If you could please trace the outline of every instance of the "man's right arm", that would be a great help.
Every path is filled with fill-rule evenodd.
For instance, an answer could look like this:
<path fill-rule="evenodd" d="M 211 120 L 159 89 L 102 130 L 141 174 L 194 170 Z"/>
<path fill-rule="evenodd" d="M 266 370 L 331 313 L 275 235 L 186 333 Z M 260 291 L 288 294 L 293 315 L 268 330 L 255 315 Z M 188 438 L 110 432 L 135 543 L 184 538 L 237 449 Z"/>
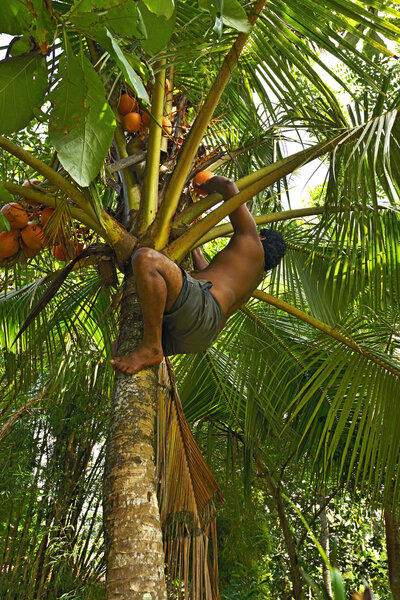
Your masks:
<path fill-rule="evenodd" d="M 255 222 L 252 216 L 245 205 L 243 204 L 229 215 L 235 234 L 242 234 L 254 236 L 258 238 L 258 234 Z M 231 180 L 222 176 L 214 176 L 203 183 L 200 187 L 209 193 L 218 193 L 222 195 L 224 200 L 225 201 L 239 193 L 239 191 L 235 183 Z"/>

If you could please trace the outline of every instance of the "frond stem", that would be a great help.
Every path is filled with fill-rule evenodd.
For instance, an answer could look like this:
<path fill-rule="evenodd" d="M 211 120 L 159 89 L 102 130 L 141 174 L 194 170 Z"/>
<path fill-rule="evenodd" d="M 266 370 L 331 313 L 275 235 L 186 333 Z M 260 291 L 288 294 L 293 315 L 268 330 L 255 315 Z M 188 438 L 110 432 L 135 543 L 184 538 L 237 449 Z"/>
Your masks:
<path fill-rule="evenodd" d="M 40 191 L 24 186 L 4 181 L 0 181 L 4 188 L 12 194 L 23 197 L 26 201 L 32 200 L 49 207 L 55 208 L 57 205 L 57 197 L 53 194 Z M 68 209 L 72 217 L 91 228 L 102 237 L 106 237 L 106 232 L 99 224 L 98 219 L 92 219 L 84 210 L 72 205 L 68 205 Z"/>
<path fill-rule="evenodd" d="M 42 161 L 16 144 L 1 135 L 0 136 L 0 147 L 33 168 L 47 179 L 51 183 L 64 193 L 83 210 L 89 214 L 94 213 L 87 198 L 84 193 L 74 186 L 61 175 Z"/>
<path fill-rule="evenodd" d="M 141 203 L 137 217 L 137 233 L 143 233 L 153 222 L 156 217 L 158 205 L 158 191 L 159 175 L 162 128 L 162 121 L 164 104 L 165 88 L 165 60 L 161 60 L 156 63 L 155 67 L 159 69 L 156 73 L 154 86 L 152 95 L 151 116 L 146 165 Z"/>
<path fill-rule="evenodd" d="M 352 340 L 339 332 L 334 328 L 304 312 L 290 304 L 267 293 L 259 290 L 254 290 L 252 296 L 277 308 L 305 322 L 329 336 L 337 340 L 348 347 L 355 352 L 362 355 L 382 368 L 400 378 L 400 370 L 397 369 L 374 355 L 369 351 Z"/>
<path fill-rule="evenodd" d="M 201 238 L 215 225 L 254 196 L 285 176 L 318 157 L 336 148 L 341 144 L 354 140 L 362 134 L 363 128 L 358 127 L 351 131 L 347 131 L 335 137 L 315 145 L 308 149 L 294 154 L 241 179 L 237 184 L 242 188 L 240 192 L 226 201 L 194 226 L 184 233 L 180 237 L 165 248 L 164 253 L 173 260 L 180 262 L 190 249 L 194 247 Z M 221 201 L 222 197 L 216 193 L 205 199 L 214 204 Z"/>
<path fill-rule="evenodd" d="M 222 66 L 192 127 L 186 142 L 183 146 L 164 198 L 154 223 L 152 232 L 156 249 L 162 249 L 167 243 L 171 223 L 178 205 L 179 199 L 197 151 L 206 129 L 233 70 L 249 37 L 250 33 L 240 33 L 225 58 Z M 249 21 L 253 27 L 267 0 L 257 0 L 249 17 Z"/>

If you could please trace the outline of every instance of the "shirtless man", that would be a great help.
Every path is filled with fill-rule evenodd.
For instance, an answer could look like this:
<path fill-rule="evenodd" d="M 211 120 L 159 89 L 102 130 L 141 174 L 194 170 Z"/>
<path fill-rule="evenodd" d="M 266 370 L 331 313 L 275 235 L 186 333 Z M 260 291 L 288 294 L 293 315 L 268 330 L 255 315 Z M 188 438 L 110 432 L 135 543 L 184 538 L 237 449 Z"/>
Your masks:
<path fill-rule="evenodd" d="M 144 327 L 143 341 L 132 353 L 111 359 L 111 364 L 117 369 L 127 374 L 132 374 L 146 367 L 158 364 L 163 360 L 163 356 L 181 353 L 194 353 L 204 350 L 212 344 L 228 318 L 247 300 L 263 278 L 264 272 L 276 266 L 285 253 L 286 245 L 281 235 L 273 230 L 263 230 L 258 234 L 255 222 L 246 206 L 242 205 L 229 215 L 235 233 L 228 244 L 208 264 L 199 248 L 192 252 L 195 271 L 190 275 L 162 254 L 150 248 L 140 248 L 133 255 L 132 264 L 142 311 Z M 218 192 L 226 200 L 240 192 L 234 182 L 222 176 L 214 176 L 200 186 L 208 193 Z"/>

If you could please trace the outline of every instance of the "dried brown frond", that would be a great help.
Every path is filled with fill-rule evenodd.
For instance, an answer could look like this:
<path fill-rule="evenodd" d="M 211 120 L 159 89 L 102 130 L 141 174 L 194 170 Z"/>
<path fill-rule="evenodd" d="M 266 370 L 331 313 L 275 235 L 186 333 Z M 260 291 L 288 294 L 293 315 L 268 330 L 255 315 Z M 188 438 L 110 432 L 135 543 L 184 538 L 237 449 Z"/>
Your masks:
<path fill-rule="evenodd" d="M 218 577 L 216 521 L 215 499 L 223 500 L 216 482 L 203 457 L 183 412 L 169 361 L 166 359 L 167 366 L 160 367 L 161 389 L 158 412 L 158 447 L 157 466 L 158 497 L 163 535 L 168 588 L 171 596 L 194 600 L 210 600 L 219 599 Z"/>

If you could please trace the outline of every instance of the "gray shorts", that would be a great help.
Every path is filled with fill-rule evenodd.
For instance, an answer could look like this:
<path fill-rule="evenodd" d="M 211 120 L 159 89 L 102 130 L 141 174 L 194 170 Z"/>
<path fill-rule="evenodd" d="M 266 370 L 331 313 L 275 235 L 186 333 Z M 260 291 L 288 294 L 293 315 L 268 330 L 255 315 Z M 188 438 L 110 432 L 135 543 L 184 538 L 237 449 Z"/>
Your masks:
<path fill-rule="evenodd" d="M 195 279 L 182 269 L 183 284 L 180 294 L 169 312 L 163 315 L 162 340 L 163 351 L 165 356 L 183 353 L 187 354 L 200 352 L 211 345 L 219 333 L 223 315 L 220 303 L 209 291 L 212 286 L 211 281 Z"/>

